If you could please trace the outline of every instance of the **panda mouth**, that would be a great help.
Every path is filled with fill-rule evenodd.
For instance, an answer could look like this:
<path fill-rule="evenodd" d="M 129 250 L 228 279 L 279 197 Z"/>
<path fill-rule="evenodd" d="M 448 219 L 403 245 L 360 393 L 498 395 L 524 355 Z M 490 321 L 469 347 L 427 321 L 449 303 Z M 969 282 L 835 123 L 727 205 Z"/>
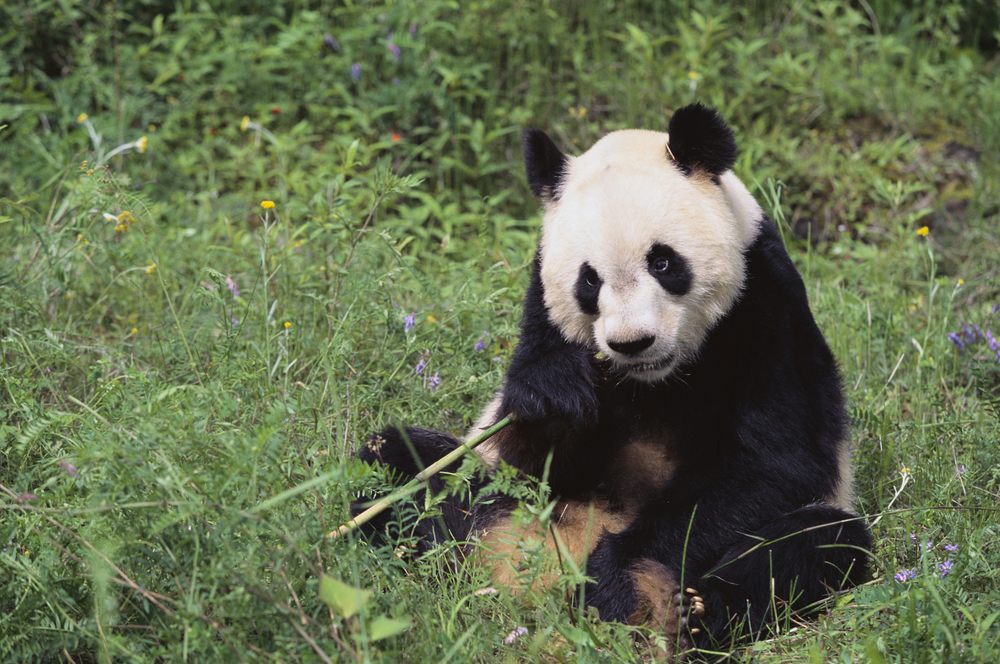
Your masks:
<path fill-rule="evenodd" d="M 626 364 L 626 368 L 629 373 L 640 375 L 645 374 L 662 372 L 670 367 L 675 362 L 675 355 L 671 354 L 653 362 L 639 362 Z"/>

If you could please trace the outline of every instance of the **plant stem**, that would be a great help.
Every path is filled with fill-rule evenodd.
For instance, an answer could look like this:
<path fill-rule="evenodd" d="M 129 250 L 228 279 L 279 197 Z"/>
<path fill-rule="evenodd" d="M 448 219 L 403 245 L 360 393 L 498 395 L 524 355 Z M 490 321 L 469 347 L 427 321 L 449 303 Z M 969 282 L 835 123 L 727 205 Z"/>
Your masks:
<path fill-rule="evenodd" d="M 328 538 L 339 538 L 369 521 L 400 499 L 410 494 L 428 479 L 507 426 L 514 420 L 513 415 L 509 415 L 497 423 L 485 430 L 477 436 L 467 441 L 417 474 L 413 479 L 401 488 L 383 498 L 350 521 L 329 533 Z"/>

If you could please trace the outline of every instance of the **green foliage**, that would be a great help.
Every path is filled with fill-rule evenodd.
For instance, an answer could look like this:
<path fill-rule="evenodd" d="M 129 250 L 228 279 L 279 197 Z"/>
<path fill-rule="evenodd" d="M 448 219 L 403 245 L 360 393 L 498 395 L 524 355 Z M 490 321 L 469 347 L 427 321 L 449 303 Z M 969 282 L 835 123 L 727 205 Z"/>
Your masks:
<path fill-rule="evenodd" d="M 996 79 L 997 7 L 986 0 L 845 3 L 551 2 L 224 3 L 97 4 L 15 0 L 0 7 L 0 603 L 0 654 L 4 661 L 519 661 L 638 661 L 658 636 L 641 629 L 600 623 L 571 600 L 581 572 L 570 567 L 553 590 L 526 603 L 491 588 L 483 569 L 462 565 L 460 547 L 450 544 L 410 560 L 397 556 L 413 542 L 377 548 L 327 535 L 347 518 L 351 496 L 382 491 L 390 478 L 353 460 L 368 431 L 393 421 L 463 432 L 498 387 L 517 334 L 519 307 L 537 235 L 536 208 L 521 175 L 517 142 L 522 126 L 542 126 L 572 153 L 607 131 L 631 125 L 665 129 L 671 109 L 696 99 L 718 106 L 740 134 L 737 170 L 776 220 L 806 280 L 816 315 L 841 363 L 855 422 L 853 453 L 859 506 L 873 520 L 878 564 L 873 582 L 839 599 L 828 618 L 738 651 L 752 661 L 993 662 L 1000 654 L 996 496 L 1000 490 L 1000 373 L 995 344 L 1000 200 L 995 154 L 1000 153 L 1000 87 Z M 501 473 L 495 485 L 522 500 L 524 517 L 546 529 L 552 504 L 546 485 L 526 486 Z M 447 480 L 460 491 L 472 465 Z M 435 500 L 404 509 L 435 510 Z"/>

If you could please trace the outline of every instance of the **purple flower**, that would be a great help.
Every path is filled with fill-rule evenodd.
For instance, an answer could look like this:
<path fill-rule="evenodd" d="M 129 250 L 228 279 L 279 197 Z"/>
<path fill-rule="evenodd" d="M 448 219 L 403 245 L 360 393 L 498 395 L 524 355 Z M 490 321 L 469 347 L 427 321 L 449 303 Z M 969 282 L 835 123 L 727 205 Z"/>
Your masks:
<path fill-rule="evenodd" d="M 425 358 L 424 360 L 423 356 L 418 362 L 415 369 L 415 375 L 419 375 L 423 371 L 426 366 Z"/>
<path fill-rule="evenodd" d="M 17 497 L 16 501 L 19 505 L 29 501 L 37 500 L 37 495 L 30 493 L 23 493 Z"/>
<path fill-rule="evenodd" d="M 957 333 L 952 332 L 948 334 L 949 338 L 958 349 L 964 349 L 965 345 L 960 338 Z"/>
<path fill-rule="evenodd" d="M 393 53 L 394 58 L 397 62 L 401 61 L 401 54 L 399 46 L 394 43 L 387 43 L 387 48 Z"/>
<path fill-rule="evenodd" d="M 1000 350 L 1000 344 L 993 335 L 990 329 L 987 329 L 986 334 L 986 339 L 989 345 L 991 351 L 996 351 Z"/>
<path fill-rule="evenodd" d="M 361 76 L 361 66 L 358 62 L 351 65 L 351 76 L 354 81 L 359 81 Z"/>
<path fill-rule="evenodd" d="M 946 560 L 945 562 L 939 565 L 939 569 L 941 572 L 940 578 L 943 578 L 949 574 L 953 566 L 952 560 Z"/>
<path fill-rule="evenodd" d="M 915 569 L 900 569 L 894 576 L 894 580 L 898 583 L 902 583 L 916 577 Z"/>
<path fill-rule="evenodd" d="M 436 391 L 440 383 L 440 378 L 437 371 L 434 375 L 426 379 L 426 384 L 432 391 Z"/>
<path fill-rule="evenodd" d="M 486 347 L 486 337 L 489 336 L 488 331 L 484 331 L 479 341 L 474 345 L 474 351 L 483 351 Z"/>
<path fill-rule="evenodd" d="M 324 39 L 325 44 L 335 51 L 339 50 L 339 44 L 335 38 L 331 34 L 327 33 Z"/>
<path fill-rule="evenodd" d="M 518 626 L 507 635 L 504 639 L 504 643 L 508 645 L 512 644 L 517 638 L 525 634 L 529 631 L 525 627 Z"/>
<path fill-rule="evenodd" d="M 909 536 L 910 540 L 912 544 L 916 544 L 917 542 L 917 537 L 915 533 L 910 533 Z"/>
<path fill-rule="evenodd" d="M 966 470 L 965 466 L 963 463 L 956 471 L 957 475 L 962 476 L 965 474 Z"/>
<path fill-rule="evenodd" d="M 952 552 L 956 552 L 958 549 L 958 545 L 945 544 L 943 548 L 947 551 Z"/>
<path fill-rule="evenodd" d="M 237 285 L 231 276 L 227 276 L 226 281 L 228 287 L 232 294 L 234 298 L 240 296 L 240 291 Z"/>
<path fill-rule="evenodd" d="M 62 471 L 66 473 L 72 477 L 79 477 L 78 469 L 70 463 L 64 459 L 60 459 L 59 463 Z"/>
<path fill-rule="evenodd" d="M 238 325 L 238 321 L 234 314 L 232 317 L 231 315 L 231 324 L 234 326 Z"/>
<path fill-rule="evenodd" d="M 407 332 L 414 327 L 415 323 L 415 314 L 411 313 L 405 317 L 404 322 L 405 322 L 404 327 L 404 331 Z"/>

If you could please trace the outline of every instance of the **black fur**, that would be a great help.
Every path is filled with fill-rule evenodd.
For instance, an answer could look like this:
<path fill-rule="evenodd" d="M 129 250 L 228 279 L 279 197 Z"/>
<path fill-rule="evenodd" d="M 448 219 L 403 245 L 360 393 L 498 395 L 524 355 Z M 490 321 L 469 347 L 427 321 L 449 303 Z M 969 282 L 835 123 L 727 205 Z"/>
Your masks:
<path fill-rule="evenodd" d="M 575 288 L 575 296 L 580 308 L 583 313 L 590 315 L 597 315 L 599 311 L 598 306 L 598 300 L 601 287 L 604 283 L 594 268 L 586 262 L 581 266 Z"/>
<path fill-rule="evenodd" d="M 522 148 L 526 165 L 527 179 L 533 195 L 553 199 L 557 197 L 558 187 L 564 177 L 567 160 L 565 156 L 545 133 L 539 130 L 530 129 L 524 132 Z"/>
<path fill-rule="evenodd" d="M 648 270 L 659 282 L 666 291 L 676 296 L 684 296 L 690 289 L 693 276 L 685 258 L 667 245 L 656 243 L 651 249 L 647 257 Z"/>
<path fill-rule="evenodd" d="M 688 175 L 694 171 L 701 169 L 706 171 L 716 178 L 731 168 L 735 162 L 737 147 L 733 131 L 719 115 L 716 111 L 699 103 L 696 103 L 676 110 L 669 123 L 669 154 L 684 174 Z"/>
<path fill-rule="evenodd" d="M 641 507 L 633 523 L 617 534 L 605 532 L 587 565 L 586 603 L 597 608 L 603 620 L 627 621 L 639 607 L 631 573 L 645 560 L 656 561 L 703 597 L 706 612 L 696 644 L 731 638 L 742 627 L 756 634 L 777 618 L 771 611 L 775 598 L 794 611 L 804 611 L 832 592 L 865 580 L 870 534 L 862 519 L 821 501 L 834 493 L 840 480 L 839 453 L 847 434 L 845 404 L 836 363 L 809 310 L 805 286 L 785 250 L 774 224 L 764 217 L 755 241 L 745 250 L 746 282 L 739 299 L 703 342 L 698 358 L 677 369 L 659 384 L 631 381 L 582 346 L 567 341 L 547 316 L 538 255 L 524 305 L 521 337 L 508 369 L 498 418 L 512 412 L 518 420 L 498 435 L 501 458 L 530 475 L 540 476 L 550 453 L 549 485 L 565 499 L 606 495 L 612 507 L 629 497 L 615 492 L 629 490 L 607 474 L 614 456 L 628 441 L 662 431 L 669 440 L 674 469 L 665 486 Z M 670 145 L 678 160 L 719 175 L 736 155 L 731 132 L 709 109 L 698 106 L 676 112 L 671 127 Z M 401 435 L 386 431 L 380 460 L 408 477 L 458 443 L 450 436 L 420 430 L 407 432 L 420 464 Z M 453 500 L 437 523 L 404 522 L 404 527 L 435 542 L 450 533 L 461 540 L 474 527 L 461 501 Z M 692 275 L 682 257 L 653 249 L 651 258 L 663 258 L 687 279 L 663 284 L 667 291 L 685 293 Z M 528 162 L 529 178 L 545 171 L 544 187 L 553 187 L 547 151 L 542 164 Z M 596 294 L 577 283 L 577 299 L 596 310 Z M 391 534 L 390 515 L 371 529 Z M 686 144 L 693 136 L 714 146 Z M 489 522 L 491 514 L 473 509 L 473 514 Z"/>

